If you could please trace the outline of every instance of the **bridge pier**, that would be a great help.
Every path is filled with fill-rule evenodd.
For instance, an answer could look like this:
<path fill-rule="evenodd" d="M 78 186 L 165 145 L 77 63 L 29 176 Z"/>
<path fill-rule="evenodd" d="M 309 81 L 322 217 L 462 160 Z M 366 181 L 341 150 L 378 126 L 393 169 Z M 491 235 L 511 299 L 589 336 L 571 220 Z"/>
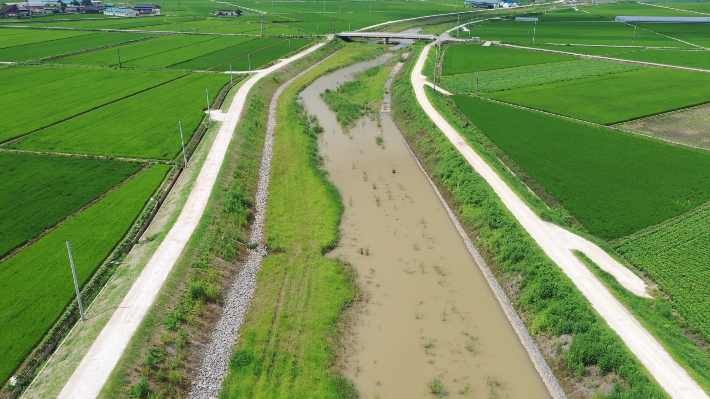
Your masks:
<path fill-rule="evenodd" d="M 384 40 L 384 44 L 389 44 L 389 38 L 385 38 Z"/>

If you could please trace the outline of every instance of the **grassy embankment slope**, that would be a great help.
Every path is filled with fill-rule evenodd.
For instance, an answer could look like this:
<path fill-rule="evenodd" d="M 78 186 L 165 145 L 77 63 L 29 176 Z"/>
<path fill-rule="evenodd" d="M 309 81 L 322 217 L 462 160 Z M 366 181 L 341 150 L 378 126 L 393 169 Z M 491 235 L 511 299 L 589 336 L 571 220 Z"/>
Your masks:
<path fill-rule="evenodd" d="M 323 253 L 338 243 L 340 219 L 343 207 L 337 190 L 319 168 L 321 160 L 317 152 L 316 138 L 321 128 L 308 118 L 296 100 L 298 93 L 308 84 L 324 73 L 373 56 L 379 51 L 376 47 L 353 44 L 346 46 L 334 56 L 296 80 L 280 97 L 276 138 L 272 168 L 266 230 L 268 247 L 277 252 L 264 260 L 258 279 L 257 290 L 241 332 L 221 398 L 259 397 L 268 398 L 285 396 L 296 397 L 357 398 L 355 388 L 333 368 L 338 338 L 338 325 L 341 313 L 354 298 L 356 293 L 353 271 L 349 266 L 338 261 L 324 257 Z"/>
<path fill-rule="evenodd" d="M 595 385 L 601 381 L 600 375 L 614 375 L 616 380 L 609 394 L 598 393 L 601 397 L 618 398 L 642 397 L 649 398 L 666 396 L 617 336 L 598 315 L 574 285 L 553 262 L 549 260 L 500 201 L 487 183 L 471 167 L 447 139 L 425 115 L 417 103 L 409 79 L 411 63 L 398 78 L 393 88 L 394 115 L 407 140 L 444 192 L 458 216 L 504 286 L 508 286 L 508 294 L 531 332 L 539 343 L 546 343 L 551 346 L 548 359 L 566 391 L 570 392 L 579 388 L 579 376 L 591 375 Z M 559 337 L 567 334 L 571 336 L 571 344 Z"/>

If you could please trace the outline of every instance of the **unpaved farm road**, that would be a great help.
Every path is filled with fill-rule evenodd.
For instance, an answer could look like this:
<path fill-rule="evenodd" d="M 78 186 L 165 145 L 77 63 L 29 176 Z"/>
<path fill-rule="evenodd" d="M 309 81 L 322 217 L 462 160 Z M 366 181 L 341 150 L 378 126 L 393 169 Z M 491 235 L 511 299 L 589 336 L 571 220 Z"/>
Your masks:
<path fill-rule="evenodd" d="M 274 71 L 313 52 L 326 43 L 320 43 L 269 68 L 258 71 L 241 86 L 226 114 L 221 116 L 222 124 L 187 201 L 176 222 L 162 243 L 158 248 L 120 305 L 89 350 L 61 392 L 58 398 L 75 399 L 96 398 L 121 356 L 128 343 L 149 309 L 167 276 L 182 252 L 203 214 L 233 134 L 240 117 L 248 93 L 259 80 Z M 328 42 L 333 37 L 329 35 Z"/>
<path fill-rule="evenodd" d="M 479 174 L 488 182 L 506 206 L 549 257 L 559 266 L 591 303 L 596 310 L 606 321 L 671 397 L 687 399 L 708 398 L 708 396 L 683 368 L 678 365 L 661 345 L 629 312 L 572 252 L 575 248 L 583 252 L 603 269 L 613 275 L 626 288 L 637 295 L 648 297 L 643 281 L 597 246 L 590 242 L 557 226 L 540 219 L 482 158 L 470 147 L 466 141 L 435 109 L 425 94 L 425 77 L 421 73 L 432 43 L 424 48 L 412 72 L 411 79 L 417 100 L 426 113 Z"/>

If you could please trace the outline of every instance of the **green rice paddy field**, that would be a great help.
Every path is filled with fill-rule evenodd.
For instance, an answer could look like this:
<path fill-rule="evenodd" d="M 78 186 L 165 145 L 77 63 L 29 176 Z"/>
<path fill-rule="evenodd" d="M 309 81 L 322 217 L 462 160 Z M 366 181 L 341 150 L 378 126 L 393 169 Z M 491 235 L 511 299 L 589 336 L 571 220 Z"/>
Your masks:
<path fill-rule="evenodd" d="M 634 45 L 639 46 L 692 48 L 692 46 L 657 34 L 648 30 L 636 29 L 635 35 L 633 26 L 617 22 L 549 21 L 535 22 L 510 21 L 487 22 L 471 30 L 472 36 L 477 36 L 485 40 L 502 40 L 506 43 L 523 44 L 532 44 L 534 35 L 534 43 L 539 44 L 551 43 L 564 44 L 577 44 L 617 46 Z"/>
<path fill-rule="evenodd" d="M 141 164 L 119 161 L 0 152 L 0 179 L 3 183 L 3 188 L 0 192 L 0 201 L 3 205 L 0 209 L 0 257 L 52 227 L 100 196 L 117 184 L 140 170 Z"/>
<path fill-rule="evenodd" d="M 78 52 L 96 48 L 110 46 L 151 37 L 154 35 L 145 34 L 100 32 L 86 35 L 77 36 L 61 39 L 53 40 L 49 46 L 46 42 L 41 42 L 3 48 L 0 49 L 0 61 L 23 61 L 40 59 Z M 11 36 L 5 40 L 12 40 Z"/>
<path fill-rule="evenodd" d="M 79 285 L 84 285 L 126 233 L 164 178 L 171 166 L 155 165 L 140 174 L 92 206 L 3 263 L 0 269 L 0 289 L 3 293 L 0 299 L 0 379 L 5 382 L 16 368 L 39 342 L 47 331 L 60 316 L 69 303 L 75 299 L 74 289 L 65 240 L 71 240 Z"/>
<path fill-rule="evenodd" d="M 128 157 L 155 159 L 170 159 L 177 155 L 181 149 L 178 121 L 182 120 L 186 141 L 188 141 L 205 116 L 203 112 L 207 107 L 205 90 L 209 88 L 212 102 L 221 88 L 230 81 L 229 76 L 224 74 L 203 73 L 190 75 L 95 110 L 32 134 L 5 146 L 11 149 Z"/>
<path fill-rule="evenodd" d="M 26 102 L 28 98 L 34 98 L 35 106 L 23 108 L 23 112 L 8 112 L 3 114 L 3 128 L 0 132 L 0 143 L 51 125 L 135 94 L 155 87 L 186 75 L 178 72 L 121 71 L 92 69 L 34 67 L 15 67 L 0 70 L 0 78 L 5 83 L 0 86 L 0 104 L 5 110 Z M 28 88 L 26 82 L 36 76 L 42 73 L 42 81 Z M 86 90 L 87 81 L 96 86 L 96 90 Z"/>
<path fill-rule="evenodd" d="M 688 211 L 710 200 L 710 154 L 668 145 L 658 141 L 619 133 L 605 128 L 457 94 L 453 99 L 461 111 L 487 136 L 554 196 L 594 235 L 607 239 L 626 236 Z"/>
<path fill-rule="evenodd" d="M 710 74 L 705 73 L 659 68 L 648 68 L 640 70 L 555 83 L 493 93 L 487 96 L 501 101 L 547 111 L 557 114 L 603 124 L 612 124 L 651 115 L 704 103 L 710 101 L 710 92 L 704 89 L 710 82 Z"/>
<path fill-rule="evenodd" d="M 491 70 L 495 69 L 516 67 L 528 65 L 542 64 L 574 60 L 574 56 L 568 56 L 551 53 L 523 50 L 519 49 L 494 46 L 483 47 L 479 45 L 453 45 L 445 51 L 443 58 L 443 75 L 449 75 Z"/>

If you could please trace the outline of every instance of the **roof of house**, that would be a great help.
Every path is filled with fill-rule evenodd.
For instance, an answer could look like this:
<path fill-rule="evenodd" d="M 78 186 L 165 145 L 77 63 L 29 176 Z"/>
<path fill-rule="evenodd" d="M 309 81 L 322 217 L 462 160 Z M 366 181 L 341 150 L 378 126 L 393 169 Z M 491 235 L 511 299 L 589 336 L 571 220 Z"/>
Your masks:
<path fill-rule="evenodd" d="M 108 8 L 103 11 L 105 12 L 116 12 L 125 13 L 133 10 L 129 8 Z"/>
<path fill-rule="evenodd" d="M 236 12 L 236 10 L 219 10 L 216 12 Z"/>
<path fill-rule="evenodd" d="M 3 14 L 14 11 L 17 11 L 17 6 L 13 4 L 14 5 L 6 5 L 1 7 L 0 10 L 0 14 Z"/>
<path fill-rule="evenodd" d="M 151 4 L 138 4 L 134 6 L 134 10 L 136 8 L 153 8 L 153 5 Z"/>

